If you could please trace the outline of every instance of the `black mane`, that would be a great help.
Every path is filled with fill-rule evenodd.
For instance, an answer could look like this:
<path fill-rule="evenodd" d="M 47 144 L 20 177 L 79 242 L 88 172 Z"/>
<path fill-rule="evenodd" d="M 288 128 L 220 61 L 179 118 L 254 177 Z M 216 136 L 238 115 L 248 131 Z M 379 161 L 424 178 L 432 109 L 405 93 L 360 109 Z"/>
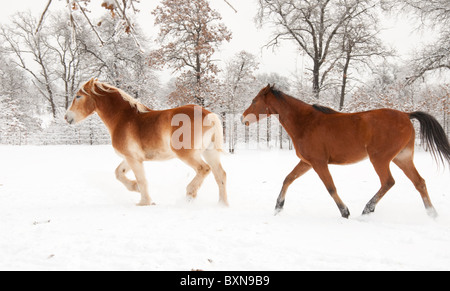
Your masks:
<path fill-rule="evenodd" d="M 279 90 L 274 88 L 272 88 L 272 92 L 275 96 L 277 99 L 281 99 L 285 94 Z"/>
<path fill-rule="evenodd" d="M 334 114 L 339 113 L 339 112 L 331 108 L 323 106 L 317 104 L 313 104 L 315 105 L 312 105 L 314 109 L 320 112 L 327 114 Z M 277 99 L 282 99 L 287 96 L 298 101 L 302 101 L 298 99 L 290 96 L 273 87 L 271 89 L 273 94 L 274 94 Z"/>
<path fill-rule="evenodd" d="M 323 113 L 328 114 L 334 114 L 339 113 L 339 112 L 331 108 L 323 106 L 316 104 L 315 105 L 314 103 L 313 108 L 316 110 Z"/>

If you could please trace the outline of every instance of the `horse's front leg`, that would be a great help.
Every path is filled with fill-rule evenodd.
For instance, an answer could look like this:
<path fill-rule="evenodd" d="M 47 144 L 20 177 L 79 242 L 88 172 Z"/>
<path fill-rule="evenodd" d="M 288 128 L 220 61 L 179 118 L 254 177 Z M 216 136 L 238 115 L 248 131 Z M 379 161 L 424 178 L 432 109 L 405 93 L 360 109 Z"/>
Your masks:
<path fill-rule="evenodd" d="M 118 180 L 124 184 L 126 188 L 130 191 L 136 192 L 140 192 L 137 182 L 138 181 L 133 181 L 128 179 L 126 175 L 131 169 L 127 162 L 124 160 L 117 168 L 115 172 L 117 180 Z"/>
<path fill-rule="evenodd" d="M 313 167 L 316 172 L 319 176 L 320 178 L 323 182 L 332 198 L 333 198 L 341 213 L 342 217 L 348 219 L 350 215 L 349 209 L 347 207 L 340 198 L 337 193 L 337 191 L 333 180 L 329 170 L 328 165 L 328 164 L 323 162 L 321 163 L 317 163 L 313 165 Z"/>
<path fill-rule="evenodd" d="M 137 185 L 141 194 L 141 200 L 139 204 L 136 205 L 140 206 L 144 206 L 155 205 L 152 201 L 149 194 L 148 189 L 148 184 L 147 180 L 145 176 L 145 172 L 143 162 L 131 158 L 127 158 L 126 161 L 135 175 L 137 180 Z"/>
<path fill-rule="evenodd" d="M 303 161 L 302 160 L 286 178 L 283 184 L 283 186 L 279 196 L 277 200 L 276 206 L 275 213 L 276 214 L 280 213 L 283 209 L 285 201 L 286 194 L 288 189 L 290 186 L 294 181 L 302 176 L 312 168 L 309 164 Z"/>

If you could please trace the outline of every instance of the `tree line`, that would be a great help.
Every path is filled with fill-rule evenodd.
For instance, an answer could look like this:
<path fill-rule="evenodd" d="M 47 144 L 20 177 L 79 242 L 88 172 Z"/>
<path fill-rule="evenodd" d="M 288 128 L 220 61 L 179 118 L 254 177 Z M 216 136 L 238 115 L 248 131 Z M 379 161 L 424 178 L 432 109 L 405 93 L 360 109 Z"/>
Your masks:
<path fill-rule="evenodd" d="M 160 109 L 192 103 L 203 106 L 222 115 L 228 143 L 232 152 L 238 142 L 250 142 L 250 136 L 255 136 L 257 143 L 279 138 L 279 146 L 288 143 L 287 135 L 270 123 L 264 124 L 265 134 L 250 134 L 251 129 L 240 128 L 237 118 L 263 86 L 274 83 L 283 91 L 310 103 L 318 103 L 348 112 L 388 107 L 405 111 L 427 110 L 434 114 L 449 133 L 449 85 L 435 80 L 441 78 L 435 71 L 445 74 L 450 67 L 449 52 L 450 4 L 445 0 L 430 1 L 404 0 L 395 2 L 379 0 L 314 0 L 310 1 L 290 0 L 259 0 L 255 8 L 256 25 L 273 32 L 266 46 L 272 48 L 293 42 L 305 60 L 303 71 L 284 76 L 276 74 L 257 74 L 260 63 L 258 56 L 246 51 L 239 52 L 229 60 L 220 60 L 227 65 L 220 66 L 215 54 L 223 44 L 232 40 L 233 34 L 225 25 L 219 12 L 212 9 L 208 0 L 162 0 L 152 12 L 159 32 L 152 42 L 132 16 L 139 13 L 139 0 L 103 1 L 101 6 L 106 9 L 102 17 L 95 19 L 89 12 L 90 0 L 67 1 L 68 9 L 55 13 L 49 12 L 50 0 L 39 17 L 23 12 L 17 14 L 0 28 L 0 111 L 0 143 L 38 143 L 50 126 L 50 133 L 60 132 L 60 136 L 67 135 L 80 143 L 107 143 L 107 134 L 98 119 L 94 118 L 85 125 L 69 130 L 64 126 L 61 116 L 69 106 L 74 95 L 84 81 L 96 77 L 122 89 L 151 108 Z M 417 19 L 420 27 L 432 27 L 440 30 L 439 37 L 434 44 L 416 52 L 414 59 L 404 63 L 394 62 L 395 51 L 385 46 L 379 36 L 381 31 L 380 16 L 387 11 L 406 11 Z M 162 84 L 155 73 L 159 70 L 170 70 L 175 77 L 166 84 Z M 60 143 L 67 143 L 66 139 L 59 137 Z"/>

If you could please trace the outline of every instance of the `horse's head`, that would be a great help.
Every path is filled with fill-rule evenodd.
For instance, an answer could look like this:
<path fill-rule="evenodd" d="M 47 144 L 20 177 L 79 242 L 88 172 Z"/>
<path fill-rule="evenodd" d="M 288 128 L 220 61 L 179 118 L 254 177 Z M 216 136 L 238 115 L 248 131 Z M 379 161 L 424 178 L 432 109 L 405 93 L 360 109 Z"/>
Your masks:
<path fill-rule="evenodd" d="M 247 126 L 253 123 L 261 121 L 259 119 L 269 116 L 274 113 L 268 103 L 268 100 L 273 97 L 275 97 L 274 92 L 274 85 L 272 86 L 269 84 L 267 87 L 263 88 L 253 100 L 250 106 L 243 114 L 241 119 L 243 123 Z"/>
<path fill-rule="evenodd" d="M 77 93 L 72 103 L 65 116 L 65 120 L 70 124 L 75 124 L 81 122 L 89 116 L 95 111 L 96 107 L 95 101 L 92 95 L 93 95 L 96 79 L 92 79 L 84 84 L 81 88 Z"/>

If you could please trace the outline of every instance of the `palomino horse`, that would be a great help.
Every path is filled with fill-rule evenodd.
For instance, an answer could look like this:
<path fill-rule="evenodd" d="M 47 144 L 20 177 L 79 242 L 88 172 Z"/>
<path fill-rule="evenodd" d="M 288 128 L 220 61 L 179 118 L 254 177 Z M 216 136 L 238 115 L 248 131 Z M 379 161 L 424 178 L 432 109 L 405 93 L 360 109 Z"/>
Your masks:
<path fill-rule="evenodd" d="M 374 211 L 377 204 L 395 183 L 390 170 L 390 165 L 392 161 L 399 167 L 414 184 L 416 188 L 420 193 L 429 215 L 433 217 L 438 216 L 430 200 L 424 179 L 418 173 L 413 162 L 415 138 L 415 131 L 410 119 L 416 119 L 420 121 L 422 137 L 435 157 L 450 163 L 450 146 L 442 126 L 431 116 L 423 112 L 406 113 L 394 110 L 384 109 L 352 114 L 339 113 L 331 109 L 316 105 L 312 106 L 279 91 L 269 85 L 260 91 L 249 108 L 244 112 L 242 121 L 248 126 L 250 123 L 259 121 L 260 116 L 278 115 L 280 121 L 292 139 L 300 162 L 285 180 L 276 205 L 277 213 L 283 209 L 287 189 L 294 181 L 312 168 L 316 171 L 334 200 L 344 218 L 349 218 L 350 212 L 338 195 L 327 165 L 332 164 L 344 165 L 358 162 L 368 157 L 372 163 L 381 181 L 381 188 L 365 207 L 363 214 L 368 214 Z"/>
<path fill-rule="evenodd" d="M 65 117 L 69 124 L 76 124 L 95 112 L 99 115 L 111 134 L 112 144 L 115 150 L 124 160 L 116 170 L 116 177 L 131 191 L 139 192 L 141 196 L 140 206 L 154 205 L 148 191 L 148 186 L 143 164 L 144 161 L 161 161 L 178 158 L 194 169 L 197 174 L 187 188 L 187 195 L 189 199 L 195 198 L 204 180 L 212 170 L 219 188 L 220 202 L 228 206 L 226 187 L 226 174 L 222 167 L 220 160 L 220 153 L 222 152 L 223 134 L 222 124 L 218 116 L 198 106 L 191 105 L 163 111 L 153 111 L 141 104 L 121 90 L 93 79 L 82 86 L 74 100 Z M 135 173 L 136 181 L 129 180 L 125 175 L 131 170 Z M 179 141 L 182 135 L 184 141 Z M 168 182 L 172 181 L 169 176 Z"/>

